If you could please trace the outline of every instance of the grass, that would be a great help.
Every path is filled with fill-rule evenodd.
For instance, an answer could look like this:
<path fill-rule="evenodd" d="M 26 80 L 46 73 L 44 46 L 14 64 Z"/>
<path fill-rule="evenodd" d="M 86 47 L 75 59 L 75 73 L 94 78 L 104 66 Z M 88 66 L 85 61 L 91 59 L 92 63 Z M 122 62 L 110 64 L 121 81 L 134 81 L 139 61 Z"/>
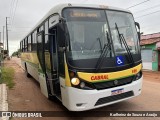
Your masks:
<path fill-rule="evenodd" d="M 1 69 L 2 75 L 1 73 L 0 84 L 5 83 L 6 83 L 6 84 L 9 88 L 10 89 L 14 87 L 15 83 L 13 81 L 14 77 L 14 73 L 15 73 L 14 69 L 9 67 L 2 67 Z"/>

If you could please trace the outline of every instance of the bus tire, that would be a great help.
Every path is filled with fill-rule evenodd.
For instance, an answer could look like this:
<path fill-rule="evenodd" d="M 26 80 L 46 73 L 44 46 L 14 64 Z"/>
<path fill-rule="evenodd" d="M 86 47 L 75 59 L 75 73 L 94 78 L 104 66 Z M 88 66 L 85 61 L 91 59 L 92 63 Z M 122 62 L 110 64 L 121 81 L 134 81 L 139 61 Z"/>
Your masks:
<path fill-rule="evenodd" d="M 28 78 L 32 77 L 31 76 L 28 72 L 26 64 L 25 65 L 25 73 Z"/>
<path fill-rule="evenodd" d="M 54 96 L 50 96 L 49 94 L 48 99 L 48 100 L 53 101 L 55 101 L 56 97 Z"/>

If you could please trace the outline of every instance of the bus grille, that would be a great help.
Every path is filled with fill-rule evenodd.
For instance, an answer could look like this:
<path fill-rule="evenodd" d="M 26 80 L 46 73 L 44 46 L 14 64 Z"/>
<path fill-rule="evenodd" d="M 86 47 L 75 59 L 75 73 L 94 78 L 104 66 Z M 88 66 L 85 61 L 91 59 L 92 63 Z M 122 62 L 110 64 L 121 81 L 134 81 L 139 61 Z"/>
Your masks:
<path fill-rule="evenodd" d="M 117 83 L 115 85 L 115 80 L 113 80 L 105 82 L 93 83 L 94 87 L 98 90 L 109 88 L 117 87 L 118 86 L 125 85 L 131 83 L 134 79 L 136 77 L 132 76 L 130 77 L 124 78 L 116 80 Z"/>
<path fill-rule="evenodd" d="M 126 98 L 130 97 L 134 95 L 133 91 L 128 91 L 130 92 L 127 92 L 117 95 L 107 97 L 101 98 L 96 102 L 95 106 L 105 104 L 111 102 L 112 102 Z"/>

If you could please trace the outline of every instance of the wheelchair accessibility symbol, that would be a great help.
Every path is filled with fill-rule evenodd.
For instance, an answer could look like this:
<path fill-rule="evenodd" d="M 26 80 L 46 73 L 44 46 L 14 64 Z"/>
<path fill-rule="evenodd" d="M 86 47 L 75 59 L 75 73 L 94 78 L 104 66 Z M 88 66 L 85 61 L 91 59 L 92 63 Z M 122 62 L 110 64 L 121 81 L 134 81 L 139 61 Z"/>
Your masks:
<path fill-rule="evenodd" d="M 116 56 L 116 65 L 119 66 L 124 65 L 124 60 L 123 56 Z"/>

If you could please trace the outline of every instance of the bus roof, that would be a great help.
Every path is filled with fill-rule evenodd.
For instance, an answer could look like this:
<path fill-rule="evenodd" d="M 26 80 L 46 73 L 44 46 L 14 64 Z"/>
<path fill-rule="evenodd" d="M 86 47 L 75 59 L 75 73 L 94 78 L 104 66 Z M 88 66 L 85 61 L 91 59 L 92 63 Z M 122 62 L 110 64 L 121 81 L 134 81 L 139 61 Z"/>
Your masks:
<path fill-rule="evenodd" d="M 34 31 L 32 30 L 34 30 L 38 27 L 39 27 L 42 22 L 46 20 L 49 16 L 55 13 L 58 13 L 61 17 L 62 10 L 65 8 L 77 7 L 80 8 L 90 8 L 105 9 L 114 10 L 127 12 L 132 13 L 128 10 L 124 9 L 110 6 L 106 5 L 97 5 L 83 4 L 75 4 L 69 3 L 65 3 L 63 4 L 59 4 L 50 9 L 50 11 L 36 24 L 27 35 L 27 36 L 25 35 L 26 36 L 21 40 L 25 39 L 25 37 L 26 37 L 31 33 Z"/>

